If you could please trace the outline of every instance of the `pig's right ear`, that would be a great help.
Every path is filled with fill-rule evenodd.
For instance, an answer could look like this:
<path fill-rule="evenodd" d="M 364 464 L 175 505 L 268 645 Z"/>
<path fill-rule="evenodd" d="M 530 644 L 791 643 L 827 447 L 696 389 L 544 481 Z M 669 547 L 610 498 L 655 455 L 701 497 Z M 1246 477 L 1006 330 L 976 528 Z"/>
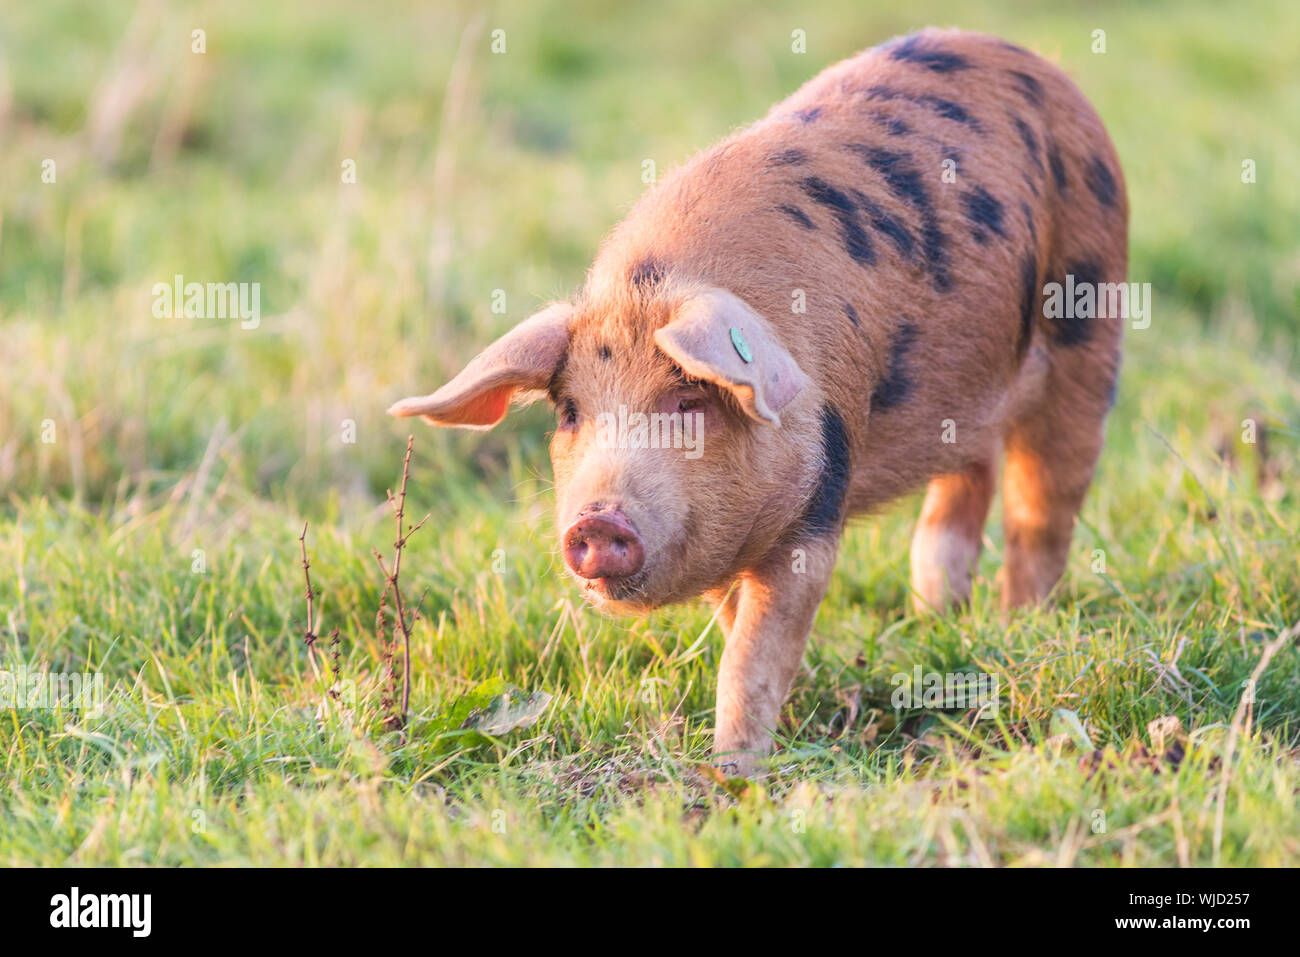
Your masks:
<path fill-rule="evenodd" d="M 431 424 L 487 430 L 502 420 L 515 393 L 533 393 L 546 388 L 566 352 L 568 343 L 568 323 L 574 310 L 571 305 L 562 303 L 550 306 L 522 322 L 479 354 L 451 381 L 430 395 L 403 399 L 390 407 L 388 413 L 396 417 L 419 416 Z"/>
<path fill-rule="evenodd" d="M 654 333 L 655 343 L 689 375 L 714 383 L 730 391 L 748 415 L 757 421 L 780 426 L 779 412 L 809 385 L 809 379 L 782 345 L 770 324 L 737 296 L 723 289 L 710 288 L 695 294 L 678 306 L 671 321 Z"/>

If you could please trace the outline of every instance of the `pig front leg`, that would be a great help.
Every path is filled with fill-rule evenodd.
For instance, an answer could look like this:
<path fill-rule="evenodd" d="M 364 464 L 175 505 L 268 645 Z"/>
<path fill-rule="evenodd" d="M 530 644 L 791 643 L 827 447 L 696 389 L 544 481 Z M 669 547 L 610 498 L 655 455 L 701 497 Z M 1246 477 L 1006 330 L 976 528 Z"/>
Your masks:
<path fill-rule="evenodd" d="M 800 664 L 816 612 L 827 588 L 837 553 L 838 536 L 829 536 L 777 549 L 757 567 L 741 574 L 727 597 L 715 596 L 722 602 L 718 615 L 726 638 L 718 676 L 714 760 L 721 769 L 735 776 L 751 776 L 759 760 L 770 752 L 779 713 Z"/>

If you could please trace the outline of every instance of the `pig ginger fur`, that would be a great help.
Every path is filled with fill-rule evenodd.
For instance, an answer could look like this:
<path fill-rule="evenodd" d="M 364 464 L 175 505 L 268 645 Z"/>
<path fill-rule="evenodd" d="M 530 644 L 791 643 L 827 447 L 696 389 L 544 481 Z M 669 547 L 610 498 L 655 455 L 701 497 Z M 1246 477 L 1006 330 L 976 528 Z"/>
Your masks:
<path fill-rule="evenodd" d="M 927 30 L 875 47 L 825 70 L 759 121 L 698 155 L 650 188 L 603 244 L 576 299 L 548 307 L 496 342 L 439 391 L 397 403 L 390 411 L 442 425 L 491 428 L 511 402 L 548 395 L 560 417 L 551 447 L 559 530 L 579 528 L 569 545 L 613 548 L 627 529 L 644 558 L 633 574 L 579 579 L 591 604 L 610 613 L 636 613 L 702 595 L 715 605 L 725 638 L 718 682 L 714 757 L 735 773 L 750 774 L 766 753 L 831 574 L 844 521 L 928 485 L 911 550 L 912 601 L 919 612 L 937 612 L 967 600 L 1001 457 L 1004 529 L 1003 603 L 1010 608 L 1044 599 L 1064 572 L 1075 520 L 1090 484 L 1117 383 L 1122 319 L 1117 315 L 1058 317 L 1042 308 L 1045 283 L 1123 283 L 1127 266 L 1127 199 L 1118 157 L 1095 111 L 1063 72 L 1021 48 L 992 37 L 957 31 Z M 620 409 L 702 414 L 705 453 L 693 460 L 672 449 L 606 448 L 597 439 L 596 416 Z M 601 521 L 605 540 L 583 535 Z"/>

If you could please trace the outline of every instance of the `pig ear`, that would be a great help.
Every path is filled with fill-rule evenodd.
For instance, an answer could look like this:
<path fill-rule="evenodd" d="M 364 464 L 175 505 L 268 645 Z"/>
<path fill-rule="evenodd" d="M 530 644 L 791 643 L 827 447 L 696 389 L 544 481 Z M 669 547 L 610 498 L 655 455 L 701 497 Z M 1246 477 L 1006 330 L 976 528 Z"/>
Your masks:
<path fill-rule="evenodd" d="M 691 297 L 678 307 L 672 320 L 654 333 L 657 345 L 689 375 L 716 383 L 732 392 L 754 420 L 780 426 L 779 412 L 810 384 L 808 378 L 778 340 L 770 324 L 735 295 L 720 289 L 708 289 Z"/>
<path fill-rule="evenodd" d="M 518 393 L 535 392 L 546 388 L 567 349 L 569 320 L 573 311 L 572 306 L 563 303 L 553 305 L 525 320 L 478 355 L 450 382 L 428 396 L 406 398 L 391 406 L 387 412 L 395 417 L 420 416 L 430 424 L 481 429 L 491 428 L 504 417 L 511 399 Z"/>

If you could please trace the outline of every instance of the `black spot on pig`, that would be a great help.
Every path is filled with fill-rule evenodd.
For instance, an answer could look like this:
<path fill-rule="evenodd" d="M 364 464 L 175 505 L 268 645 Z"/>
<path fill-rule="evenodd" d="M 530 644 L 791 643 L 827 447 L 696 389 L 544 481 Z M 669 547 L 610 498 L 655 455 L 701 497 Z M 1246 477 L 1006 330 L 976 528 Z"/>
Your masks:
<path fill-rule="evenodd" d="M 911 233 L 903 223 L 895 217 L 886 213 L 871 217 L 871 225 L 891 242 L 905 259 L 910 260 L 914 258 L 914 249 L 915 241 Z"/>
<path fill-rule="evenodd" d="M 815 202 L 833 211 L 841 227 L 841 232 L 847 253 L 857 262 L 864 265 L 874 264 L 875 259 L 874 248 L 870 238 L 857 219 L 856 208 L 850 197 L 818 177 L 807 177 L 802 184 L 803 191 Z"/>
<path fill-rule="evenodd" d="M 813 201 L 830 209 L 840 215 L 853 215 L 855 211 L 854 204 L 848 196 L 818 177 L 814 176 L 804 179 L 801 185 L 804 191 Z"/>
<path fill-rule="evenodd" d="M 947 268 L 946 237 L 939 225 L 938 218 L 922 177 L 912 160 L 907 154 L 867 144 L 848 144 L 847 148 L 859 155 L 868 166 L 882 176 L 886 185 L 895 196 L 918 211 L 921 219 L 921 245 L 924 256 L 933 276 L 933 286 L 937 291 L 948 292 L 951 288 L 951 278 Z"/>
<path fill-rule="evenodd" d="M 942 293 L 950 292 L 952 288 L 951 275 L 948 270 L 946 246 L 947 238 L 940 227 L 936 216 L 931 210 L 923 222 L 921 232 L 922 244 L 926 260 L 932 271 L 933 278 L 932 285 L 935 290 Z"/>
<path fill-rule="evenodd" d="M 665 276 L 665 268 L 661 262 L 653 258 L 641 259 L 633 268 L 630 276 L 632 285 L 642 290 L 649 290 L 661 283 Z"/>
<path fill-rule="evenodd" d="M 1091 316 L 1079 314 L 1077 299 L 1081 288 L 1086 285 L 1091 285 L 1094 293 L 1094 313 L 1096 309 L 1096 291 L 1101 281 L 1102 271 L 1100 264 L 1094 260 L 1083 260 L 1067 264 L 1063 273 L 1057 281 L 1061 287 L 1060 301 L 1061 315 L 1051 317 L 1045 316 L 1052 338 L 1057 344 L 1068 347 L 1083 344 L 1089 340 L 1093 331 L 1094 320 Z M 1073 276 L 1072 296 L 1066 296 L 1070 289 L 1066 276 Z"/>
<path fill-rule="evenodd" d="M 1065 191 L 1068 187 L 1068 180 L 1065 167 L 1059 149 L 1055 141 L 1051 141 L 1048 146 L 1048 161 L 1058 191 Z"/>
<path fill-rule="evenodd" d="M 1013 115 L 1013 122 L 1031 160 L 1040 174 L 1045 172 L 1037 138 L 1032 128 L 1021 118 Z"/>
<path fill-rule="evenodd" d="M 890 58 L 896 61 L 911 63 L 937 73 L 948 73 L 972 68 L 970 62 L 964 57 L 923 42 L 917 36 L 909 36 L 900 42 L 887 47 Z"/>
<path fill-rule="evenodd" d="M 1002 221 L 1003 217 L 1003 208 L 1001 203 L 979 185 L 963 194 L 962 199 L 967 218 L 972 224 L 972 236 L 982 245 L 988 244 L 990 231 L 1005 239 Z"/>
<path fill-rule="evenodd" d="M 941 117 L 966 125 L 977 132 L 984 133 L 982 124 L 958 104 L 950 100 L 930 94 L 924 94 L 917 97 L 918 102 L 930 107 Z"/>
<path fill-rule="evenodd" d="M 1019 204 L 1026 223 L 1026 226 L 1033 240 L 1037 241 L 1037 235 L 1036 226 L 1029 203 L 1023 201 Z"/>
<path fill-rule="evenodd" d="M 859 319 L 857 314 L 851 304 L 845 302 L 843 305 L 843 309 L 847 317 L 855 327 L 859 327 Z"/>
<path fill-rule="evenodd" d="M 872 265 L 875 261 L 874 246 L 869 236 L 855 217 L 840 217 L 840 221 L 845 248 L 852 259 L 863 265 Z"/>
<path fill-rule="evenodd" d="M 1109 169 L 1101 159 L 1094 154 L 1085 172 L 1085 182 L 1089 189 L 1103 206 L 1108 207 L 1114 206 L 1117 195 L 1117 187 L 1114 179 Z"/>
<path fill-rule="evenodd" d="M 904 92 L 882 84 L 869 86 L 865 91 L 860 91 L 868 100 L 879 101 L 900 101 L 919 105 L 931 110 L 941 117 L 967 126 L 977 132 L 984 133 L 983 125 L 962 107 L 953 101 L 931 94 L 917 94 Z"/>
<path fill-rule="evenodd" d="M 865 163 L 883 177 L 886 184 L 896 197 L 918 208 L 929 205 L 929 198 L 920 174 L 907 154 L 868 144 L 848 144 L 847 148 L 860 156 Z"/>
<path fill-rule="evenodd" d="M 1021 269 L 1022 295 L 1021 302 L 1020 331 L 1016 347 L 1016 355 L 1022 359 L 1029 345 L 1032 333 L 1034 306 L 1039 293 L 1038 278 L 1038 268 L 1035 256 L 1031 253 L 1022 260 Z"/>
<path fill-rule="evenodd" d="M 799 208 L 795 206 L 787 204 L 782 204 L 776 208 L 796 222 L 798 225 L 807 230 L 815 230 L 816 226 L 808 216 Z"/>
<path fill-rule="evenodd" d="M 1020 71 L 1011 70 L 1010 74 L 1017 86 L 1018 90 L 1031 105 L 1042 106 L 1043 102 L 1043 89 L 1041 84 L 1035 77 Z"/>
<path fill-rule="evenodd" d="M 911 134 L 913 130 L 904 119 L 881 112 L 872 113 L 873 118 L 884 127 L 887 133 L 892 136 L 903 136 Z"/>
<path fill-rule="evenodd" d="M 822 465 L 817 484 L 803 512 L 798 532 L 809 537 L 816 537 L 834 532 L 839 526 L 850 475 L 850 445 L 843 420 L 837 410 L 828 405 L 821 409 L 821 441 Z"/>
<path fill-rule="evenodd" d="M 871 397 L 872 409 L 876 411 L 886 411 L 896 407 L 906 400 L 913 390 L 914 385 L 908 366 L 908 353 L 917 339 L 918 329 L 913 323 L 905 320 L 901 325 L 891 345 L 888 366 L 884 376 L 874 389 Z"/>
<path fill-rule="evenodd" d="M 910 260 L 914 258 L 915 240 L 908 228 L 896 217 L 886 211 L 877 203 L 859 190 L 854 190 L 853 194 L 858 206 L 868 218 L 872 227 L 887 238 L 897 249 L 904 258 Z"/>
<path fill-rule="evenodd" d="M 612 357 L 612 352 L 609 346 L 603 344 L 598 351 L 599 358 L 604 361 L 609 361 Z"/>
<path fill-rule="evenodd" d="M 769 161 L 769 166 L 780 167 L 804 164 L 807 160 L 807 155 L 803 150 L 792 148 L 777 153 L 772 156 Z"/>
<path fill-rule="evenodd" d="M 819 106 L 807 108 L 800 110 L 795 113 L 796 118 L 802 123 L 806 124 L 814 122 L 822 113 L 823 108 Z"/>

